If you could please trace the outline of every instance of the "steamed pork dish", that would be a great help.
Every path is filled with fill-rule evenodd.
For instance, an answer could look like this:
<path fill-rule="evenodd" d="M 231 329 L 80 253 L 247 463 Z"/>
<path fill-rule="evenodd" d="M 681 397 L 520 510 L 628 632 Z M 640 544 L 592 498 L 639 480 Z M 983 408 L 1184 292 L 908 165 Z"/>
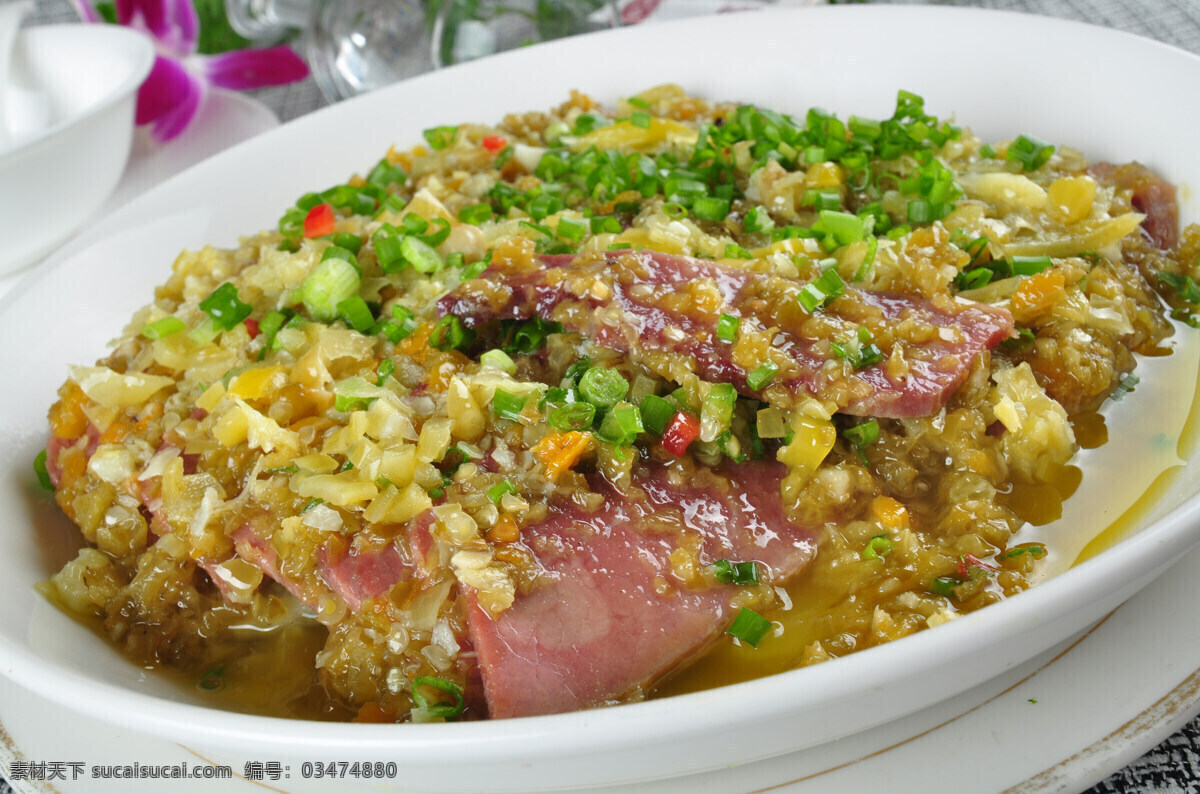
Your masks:
<path fill-rule="evenodd" d="M 87 546 L 41 589 L 57 604 L 94 625 L 136 664 L 170 669 L 230 707 L 310 718 L 421 722 L 550 714 L 642 699 L 685 681 L 706 686 L 822 662 L 944 623 L 1027 588 L 1055 544 L 1014 540 L 1021 527 L 1051 522 L 1079 480 L 1074 451 L 1101 443 L 1097 410 L 1108 399 L 1128 397 L 1116 410 L 1137 410 L 1135 353 L 1158 355 L 1200 295 L 1194 280 L 1200 229 L 1178 232 L 1174 189 L 1144 165 L 1098 163 L 1030 134 L 992 143 L 927 112 L 921 97 L 901 91 L 891 118 L 837 117 L 816 108 L 795 118 L 753 106 L 710 102 L 666 85 L 602 108 L 581 93 L 554 110 L 426 130 L 422 145 L 389 154 L 361 177 L 299 198 L 274 229 L 244 239 L 238 248 L 183 252 L 169 277 L 95 366 L 72 366 L 50 414 L 50 440 L 39 465 Z"/>

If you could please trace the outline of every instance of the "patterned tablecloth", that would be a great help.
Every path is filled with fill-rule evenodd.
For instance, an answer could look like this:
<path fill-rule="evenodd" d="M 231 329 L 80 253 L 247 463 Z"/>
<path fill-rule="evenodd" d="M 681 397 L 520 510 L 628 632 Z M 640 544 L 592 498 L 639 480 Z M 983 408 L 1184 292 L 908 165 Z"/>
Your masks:
<path fill-rule="evenodd" d="M 1082 21 L 1112 27 L 1155 39 L 1200 54 L 1200 0 L 943 0 L 943 4 L 1019 11 Z M 1138 760 L 1089 790 L 1085 794 L 1160 794 L 1200 791 L 1200 717 L 1196 717 L 1180 731 Z M 322 107 L 325 103 L 312 79 L 285 87 L 258 91 L 257 98 L 271 107 L 284 122 Z M 74 21 L 75 17 L 67 0 L 36 0 L 31 24 Z M 12 794 L 7 784 L 0 779 L 0 794 Z M 876 2 L 909 2 L 905 0 L 872 0 Z"/>

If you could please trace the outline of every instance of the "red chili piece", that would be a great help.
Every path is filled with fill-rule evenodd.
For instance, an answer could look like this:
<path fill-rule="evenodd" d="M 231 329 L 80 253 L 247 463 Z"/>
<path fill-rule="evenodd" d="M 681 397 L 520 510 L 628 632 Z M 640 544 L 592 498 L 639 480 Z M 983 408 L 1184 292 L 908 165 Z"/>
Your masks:
<path fill-rule="evenodd" d="M 507 144 L 506 138 L 498 135 L 491 135 L 483 138 L 481 143 L 483 147 L 489 151 L 494 152 L 498 151 L 504 148 Z"/>
<path fill-rule="evenodd" d="M 988 576 L 997 570 L 997 567 L 989 564 L 968 553 L 961 555 L 958 570 L 958 574 L 959 578 L 965 581 L 980 576 Z M 974 577 L 972 575 L 972 571 L 978 571 Z"/>
<path fill-rule="evenodd" d="M 326 203 L 322 203 L 313 207 L 306 216 L 304 222 L 304 234 L 308 239 L 332 234 L 335 230 L 336 217 L 332 206 Z"/>
<path fill-rule="evenodd" d="M 260 332 L 258 321 L 248 317 L 244 322 L 251 339 L 254 339 Z"/>
<path fill-rule="evenodd" d="M 700 435 L 700 421 L 695 415 L 682 411 L 678 411 L 665 428 L 661 441 L 663 447 L 674 456 L 678 457 L 682 456 L 690 444 Z"/>

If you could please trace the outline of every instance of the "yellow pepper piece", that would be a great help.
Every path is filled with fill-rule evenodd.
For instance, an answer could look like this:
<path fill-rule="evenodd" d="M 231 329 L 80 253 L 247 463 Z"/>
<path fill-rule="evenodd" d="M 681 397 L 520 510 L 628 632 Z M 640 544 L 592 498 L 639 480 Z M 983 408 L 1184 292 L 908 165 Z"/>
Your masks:
<path fill-rule="evenodd" d="M 779 460 L 789 466 L 789 472 L 782 484 L 785 503 L 793 501 L 799 496 L 800 489 L 808 482 L 834 446 L 836 439 L 836 429 L 831 420 L 818 418 L 800 413 L 795 413 L 790 423 L 790 428 L 794 434 L 792 442 L 778 451 L 777 456 Z"/>
<path fill-rule="evenodd" d="M 577 431 L 550 434 L 536 444 L 533 450 L 536 456 L 545 464 L 547 476 L 552 482 L 556 482 L 561 475 L 575 465 L 592 444 L 590 435 Z"/>
<path fill-rule="evenodd" d="M 275 375 L 284 373 L 284 368 L 280 366 L 272 366 L 270 367 L 257 367 L 240 372 L 232 381 L 227 392 L 229 395 L 238 396 L 244 399 L 258 399 L 275 390 L 272 382 Z M 279 379 L 279 386 L 285 385 L 287 381 L 286 377 Z"/>
<path fill-rule="evenodd" d="M 627 120 L 620 121 L 594 130 L 579 137 L 572 148 L 577 151 L 582 151 L 593 145 L 600 151 L 612 149 L 649 149 L 659 145 L 670 136 L 682 144 L 693 145 L 697 138 L 697 131 L 677 121 L 653 117 L 648 127 L 640 127 Z"/>

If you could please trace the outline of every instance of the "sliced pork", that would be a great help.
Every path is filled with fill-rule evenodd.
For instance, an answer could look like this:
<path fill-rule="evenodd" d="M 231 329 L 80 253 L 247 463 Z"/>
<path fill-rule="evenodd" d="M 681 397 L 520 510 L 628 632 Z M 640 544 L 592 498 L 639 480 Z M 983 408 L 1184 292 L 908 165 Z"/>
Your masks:
<path fill-rule="evenodd" d="M 1169 250 L 1175 247 L 1178 237 L 1178 206 L 1175 186 L 1162 179 L 1156 172 L 1137 162 L 1120 165 L 1102 162 L 1091 166 L 1090 171 L 1097 176 L 1113 181 L 1119 186 L 1133 191 L 1130 200 L 1133 208 L 1146 216 L 1141 225 L 1144 233 L 1151 243 L 1159 249 Z"/>
<path fill-rule="evenodd" d="M 496 265 L 441 299 L 439 312 L 455 315 L 472 328 L 497 319 L 522 319 L 534 316 L 551 319 L 605 347 L 636 355 L 660 376 L 677 379 L 680 356 L 701 377 L 714 382 L 730 382 L 745 396 L 762 397 L 746 380 L 762 357 L 747 361 L 734 344 L 720 340 L 716 329 L 722 313 L 739 318 L 741 333 L 758 333 L 776 351 L 777 381 L 793 391 L 835 402 L 844 414 L 900 418 L 932 415 L 945 405 L 966 378 L 976 357 L 1012 335 L 1013 321 L 1008 312 L 978 303 L 944 300 L 937 304 L 921 298 L 849 288 L 823 312 L 807 313 L 795 299 L 802 285 L 792 280 L 703 260 L 651 252 L 623 251 L 596 255 L 545 257 L 533 267 L 520 269 Z M 884 345 L 880 362 L 857 369 L 833 353 L 833 344 L 851 341 L 860 326 Z"/>
<path fill-rule="evenodd" d="M 478 655 L 490 717 L 540 716 L 631 699 L 704 649 L 729 626 L 739 609 L 734 602 L 741 588 L 718 583 L 703 572 L 717 560 L 758 561 L 774 585 L 791 579 L 809 563 L 816 549 L 814 532 L 789 520 L 780 503 L 780 482 L 785 467 L 773 462 L 751 462 L 714 472 L 656 465 L 633 482 L 646 493 L 643 500 L 623 495 L 594 475 L 592 486 L 606 498 L 594 513 L 570 504 L 559 504 L 545 521 L 522 529 L 522 542 L 530 548 L 544 572 L 529 591 L 519 594 L 513 605 L 493 618 L 471 598 L 468 617 L 472 644 Z"/>

